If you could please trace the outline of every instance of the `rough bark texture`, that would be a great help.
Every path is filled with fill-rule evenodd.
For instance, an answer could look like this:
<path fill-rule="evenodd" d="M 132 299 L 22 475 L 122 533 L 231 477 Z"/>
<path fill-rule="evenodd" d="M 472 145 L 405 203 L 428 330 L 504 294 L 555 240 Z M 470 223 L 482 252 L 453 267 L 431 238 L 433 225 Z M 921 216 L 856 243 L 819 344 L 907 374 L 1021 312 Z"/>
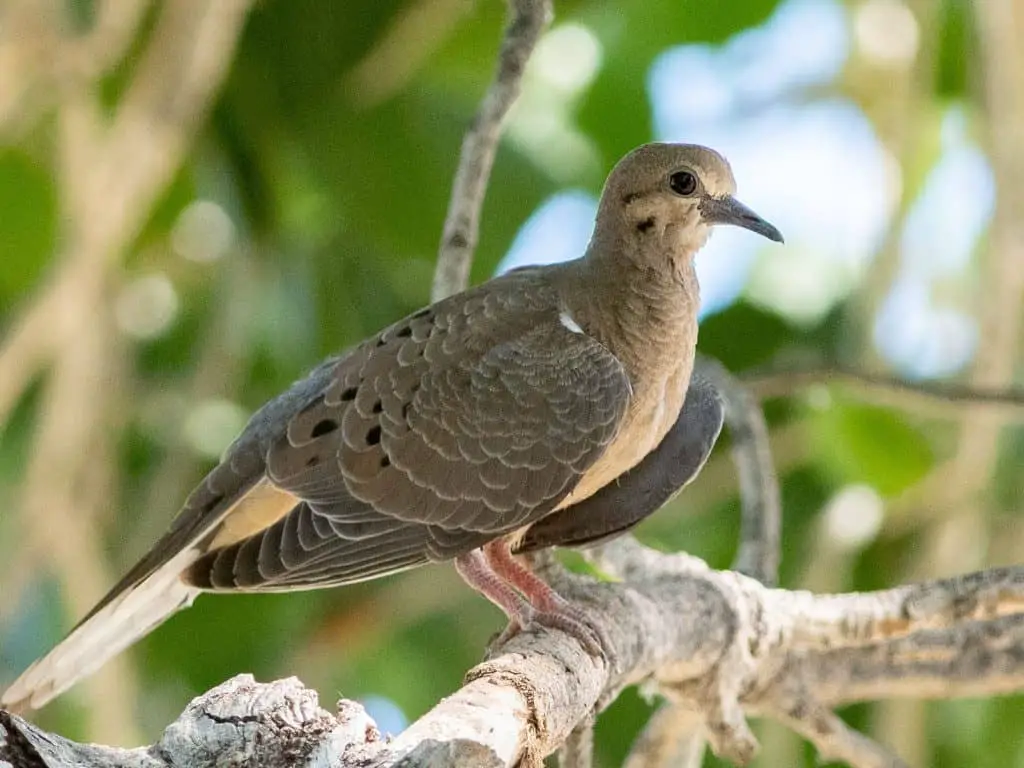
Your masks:
<path fill-rule="evenodd" d="M 532 766 L 557 749 L 577 726 L 608 705 L 625 686 L 640 683 L 693 713 L 716 753 L 742 765 L 754 755 L 758 746 L 745 721 L 750 713 L 786 722 L 816 745 L 823 757 L 865 767 L 902 765 L 898 758 L 844 725 L 828 708 L 851 701 L 900 696 L 943 698 L 1004 693 L 1024 688 L 1024 569 L 1000 569 L 875 593 L 826 596 L 771 588 L 733 571 L 712 571 L 701 561 L 685 555 L 663 555 L 624 538 L 593 553 L 594 563 L 621 581 L 597 582 L 561 573 L 555 579 L 560 589 L 595 613 L 613 645 L 608 659 L 591 657 L 567 634 L 539 630 L 514 637 L 468 674 L 464 686 L 392 740 L 383 738 L 358 704 L 342 700 L 333 715 L 318 706 L 317 696 L 294 679 L 259 685 L 248 675 L 239 676 L 196 699 L 153 747 L 131 750 L 78 745 L 39 730 L 18 717 L 0 714 L 0 758 L 16 766 L 197 766 L 216 765 L 387 766 Z"/>

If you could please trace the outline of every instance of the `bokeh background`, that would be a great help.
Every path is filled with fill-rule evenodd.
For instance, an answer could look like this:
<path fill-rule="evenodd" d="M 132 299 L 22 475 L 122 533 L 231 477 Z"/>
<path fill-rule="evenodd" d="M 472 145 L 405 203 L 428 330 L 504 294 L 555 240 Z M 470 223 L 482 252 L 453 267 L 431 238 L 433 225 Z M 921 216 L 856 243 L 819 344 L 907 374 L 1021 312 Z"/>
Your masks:
<path fill-rule="evenodd" d="M 111 130 L 132 113 L 134 86 L 146 78 L 169 93 L 186 77 L 163 36 L 168 16 L 201 0 L 0 0 L 0 617 L 0 683 L 10 680 L 63 634 L 163 530 L 181 501 L 255 409 L 322 358 L 426 303 L 460 138 L 490 77 L 505 10 L 499 0 L 263 0 L 235 17 L 243 29 L 233 52 L 228 20 L 199 43 L 228 62 L 209 104 L 172 142 L 163 131 L 189 108 L 168 98 L 131 141 Z M 1024 9 L 1019 0 L 643 0 L 556 0 L 557 19 L 535 53 L 494 168 L 472 280 L 518 264 L 575 257 L 585 245 L 602 179 L 619 155 L 651 139 L 698 141 L 723 150 L 734 166 L 742 199 L 786 232 L 785 249 L 738 231 L 720 231 L 698 259 L 705 301 L 700 347 L 737 372 L 840 364 L 921 381 L 947 379 L 1001 388 L 1020 378 L 1024 258 Z M 766 403 L 784 496 L 783 586 L 827 591 L 877 588 L 1024 559 L 1024 433 L 1007 413 L 960 407 L 924 410 L 912 399 L 879 405 L 856 387 L 814 385 Z M 206 597 L 38 716 L 44 725 L 77 739 L 149 744 L 192 696 L 243 670 L 265 679 L 296 674 L 329 704 L 339 695 L 361 700 L 385 730 L 397 731 L 457 686 L 501 621 L 499 613 L 464 587 L 449 567 L 436 566 L 353 588 L 286 596 Z M 880 703 L 847 708 L 844 716 L 921 766 L 1024 766 L 1024 697 L 980 701 Z M 739 501 L 734 473 L 724 443 L 696 484 L 639 530 L 643 541 L 728 566 L 735 548 Z M 655 703 L 630 690 L 600 719 L 597 748 L 600 766 L 618 766 Z M 781 727 L 763 724 L 761 766 L 815 766 L 813 751 Z M 118 196 L 120 183 L 157 157 L 149 193 Z"/>

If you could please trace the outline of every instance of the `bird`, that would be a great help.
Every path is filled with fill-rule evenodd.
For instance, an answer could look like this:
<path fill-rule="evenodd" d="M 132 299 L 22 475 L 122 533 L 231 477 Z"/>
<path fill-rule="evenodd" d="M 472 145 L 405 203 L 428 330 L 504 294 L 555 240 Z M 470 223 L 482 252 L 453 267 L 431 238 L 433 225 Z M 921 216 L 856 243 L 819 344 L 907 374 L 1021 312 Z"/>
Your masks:
<path fill-rule="evenodd" d="M 635 148 L 615 165 L 604 184 L 590 242 L 582 256 L 566 263 L 518 268 L 414 312 L 340 355 L 328 359 L 257 411 L 217 464 L 192 492 L 164 535 L 55 648 L 28 668 L 0 697 L 0 706 L 15 711 L 39 708 L 188 605 L 201 593 L 276 592 L 346 585 L 441 561 L 451 561 L 464 580 L 503 610 L 513 631 L 537 625 L 565 630 L 585 644 L 596 636 L 583 610 L 558 594 L 518 554 L 552 546 L 582 546 L 622 533 L 652 512 L 700 470 L 722 427 L 722 404 L 712 386 L 693 373 L 698 326 L 699 289 L 693 259 L 716 225 L 736 225 L 781 244 L 781 232 L 736 199 L 732 168 L 719 152 L 694 144 L 652 143 Z"/>

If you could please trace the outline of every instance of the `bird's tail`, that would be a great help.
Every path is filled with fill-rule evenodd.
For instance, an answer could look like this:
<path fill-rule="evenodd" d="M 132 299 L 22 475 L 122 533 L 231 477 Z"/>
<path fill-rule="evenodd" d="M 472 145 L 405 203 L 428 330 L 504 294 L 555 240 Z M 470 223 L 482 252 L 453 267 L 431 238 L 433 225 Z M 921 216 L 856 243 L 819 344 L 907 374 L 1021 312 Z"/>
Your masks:
<path fill-rule="evenodd" d="M 108 660 L 138 640 L 176 611 L 189 606 L 200 590 L 183 583 L 180 578 L 181 573 L 199 554 L 190 547 L 172 558 L 136 584 L 127 588 L 78 625 L 64 640 L 22 674 L 0 697 L 0 707 L 14 712 L 41 707 L 81 679 L 94 672 Z"/>

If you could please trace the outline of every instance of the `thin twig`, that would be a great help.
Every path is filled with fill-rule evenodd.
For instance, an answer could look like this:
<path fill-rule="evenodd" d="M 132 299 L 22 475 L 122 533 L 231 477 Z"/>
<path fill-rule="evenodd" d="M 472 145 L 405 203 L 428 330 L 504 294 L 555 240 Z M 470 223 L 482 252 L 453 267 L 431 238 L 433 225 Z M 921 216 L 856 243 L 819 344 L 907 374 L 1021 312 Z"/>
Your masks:
<path fill-rule="evenodd" d="M 753 577 L 770 586 L 776 584 L 780 557 L 781 501 L 778 481 L 772 457 L 768 428 L 760 405 L 749 393 L 746 386 L 730 374 L 721 363 L 706 356 L 698 356 L 695 375 L 703 375 L 711 381 L 725 401 L 726 419 L 732 441 L 732 453 L 739 477 L 741 502 L 740 541 L 733 568 Z"/>
<path fill-rule="evenodd" d="M 701 768 L 706 745 L 704 735 L 703 719 L 699 713 L 685 706 L 667 702 L 655 712 L 634 744 L 624 764 L 624 768 Z"/>
<path fill-rule="evenodd" d="M 558 751 L 558 768 L 589 768 L 593 765 L 594 722 L 592 717 L 587 717 L 572 731 Z"/>
<path fill-rule="evenodd" d="M 980 407 L 999 411 L 1002 416 L 1024 420 L 1024 391 L 991 389 L 955 383 L 914 382 L 883 374 L 877 374 L 837 364 L 803 369 L 758 371 L 740 377 L 742 382 L 760 399 L 785 397 L 812 386 L 839 383 L 851 385 L 884 404 L 916 410 L 926 409 L 948 414 L 951 408 Z"/>
<path fill-rule="evenodd" d="M 498 58 L 497 70 L 470 128 L 464 137 L 439 251 L 432 289 L 432 297 L 435 301 L 462 290 L 467 286 L 471 264 L 478 239 L 480 214 L 503 125 L 509 110 L 519 95 L 526 64 L 538 40 L 552 18 L 551 0 L 509 0 L 510 19 L 506 28 Z"/>

